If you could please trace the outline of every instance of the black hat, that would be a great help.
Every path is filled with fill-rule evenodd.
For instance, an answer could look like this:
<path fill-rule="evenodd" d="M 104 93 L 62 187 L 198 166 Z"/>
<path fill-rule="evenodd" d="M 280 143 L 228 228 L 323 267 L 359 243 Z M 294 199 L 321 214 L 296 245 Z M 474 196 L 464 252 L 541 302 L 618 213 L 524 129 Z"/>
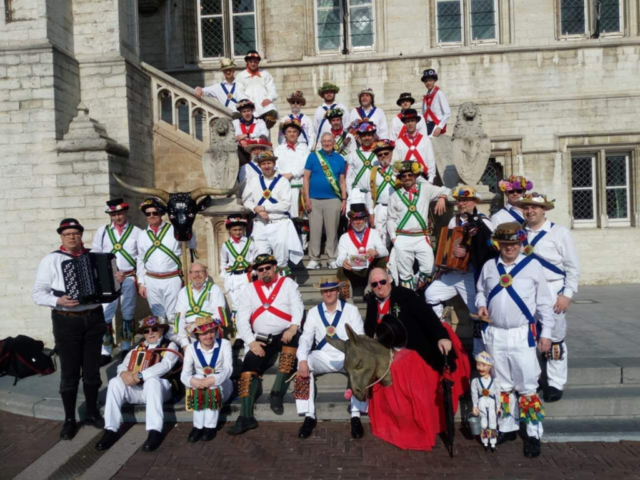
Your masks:
<path fill-rule="evenodd" d="M 405 326 L 396 316 L 389 314 L 383 316 L 381 322 L 376 326 L 375 335 L 379 343 L 388 348 L 401 348 L 405 347 L 408 341 L 408 334 Z"/>
<path fill-rule="evenodd" d="M 268 264 L 277 265 L 277 261 L 275 257 L 273 255 L 267 254 L 259 254 L 255 259 L 253 264 L 253 268 L 255 269 L 260 266 Z"/>
<path fill-rule="evenodd" d="M 245 62 L 251 59 L 257 59 L 259 62 L 262 59 L 259 53 L 255 50 L 249 50 L 245 56 L 244 58 Z"/>
<path fill-rule="evenodd" d="M 352 203 L 350 209 L 347 215 L 349 219 L 353 219 L 368 218 L 369 214 L 365 204 L 361 203 Z"/>
<path fill-rule="evenodd" d="M 56 233 L 60 234 L 67 229 L 75 229 L 80 231 L 81 233 L 84 232 L 84 228 L 76 219 L 72 218 L 64 218 L 60 223 L 60 225 Z"/>
<path fill-rule="evenodd" d="M 422 117 L 418 114 L 417 110 L 413 109 L 414 108 L 410 108 L 405 110 L 405 111 L 401 113 L 401 121 L 404 123 L 409 120 L 414 120 L 418 123 L 420 121 Z"/>
<path fill-rule="evenodd" d="M 435 79 L 436 81 L 438 80 L 438 76 L 437 72 L 433 69 L 426 69 L 425 71 L 424 69 L 421 80 L 423 83 L 426 79 L 431 78 Z"/>
<path fill-rule="evenodd" d="M 144 214 L 148 208 L 155 208 L 161 216 L 166 213 L 166 205 L 158 199 L 154 198 L 146 198 L 140 205 L 140 209 Z"/>
<path fill-rule="evenodd" d="M 414 102 L 415 104 L 415 100 L 409 92 L 404 92 L 406 93 L 401 93 L 396 103 L 399 107 L 403 101 L 410 100 L 412 105 Z"/>
<path fill-rule="evenodd" d="M 114 213 L 129 210 L 130 204 L 124 202 L 123 198 L 118 198 L 116 199 L 110 200 L 106 202 L 107 207 L 105 209 L 105 213 Z"/>
<path fill-rule="evenodd" d="M 225 228 L 228 229 L 238 226 L 246 227 L 248 223 L 247 219 L 245 218 L 241 215 L 235 214 L 231 214 L 233 215 L 228 215 L 226 220 L 225 223 Z"/>

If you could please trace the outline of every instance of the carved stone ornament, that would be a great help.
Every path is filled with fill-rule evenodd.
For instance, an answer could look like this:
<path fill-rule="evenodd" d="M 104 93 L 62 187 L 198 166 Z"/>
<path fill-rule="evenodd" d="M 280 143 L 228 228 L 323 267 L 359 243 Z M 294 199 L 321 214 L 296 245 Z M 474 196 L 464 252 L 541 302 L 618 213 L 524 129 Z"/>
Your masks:
<path fill-rule="evenodd" d="M 210 147 L 204 154 L 202 158 L 202 163 L 203 169 L 208 186 L 214 188 L 229 189 L 235 186 L 239 170 L 239 166 L 238 147 L 235 138 L 233 125 L 231 119 L 224 117 L 220 117 L 213 120 L 211 132 L 211 143 Z"/>
<path fill-rule="evenodd" d="M 487 135 L 482 128 L 482 119 L 480 109 L 475 103 L 468 102 L 461 105 L 459 109 L 453 134 L 452 151 L 453 161 L 459 176 L 464 184 L 472 186 L 478 184 L 485 170 L 491 151 L 491 142 Z"/>

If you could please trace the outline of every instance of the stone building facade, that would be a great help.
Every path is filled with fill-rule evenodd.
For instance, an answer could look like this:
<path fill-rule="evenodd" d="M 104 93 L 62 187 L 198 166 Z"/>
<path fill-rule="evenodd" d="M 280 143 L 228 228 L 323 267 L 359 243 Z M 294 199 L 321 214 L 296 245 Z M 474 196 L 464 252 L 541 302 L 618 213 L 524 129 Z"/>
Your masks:
<path fill-rule="evenodd" d="M 375 0 L 303 0 L 296 2 L 256 0 L 73 0 L 2 0 L 0 8 L 0 132 L 0 304 L 3 314 L 0 337 L 20 333 L 50 339 L 48 313 L 31 302 L 31 288 L 39 259 L 60 244 L 54 230 L 61 217 L 76 216 L 87 228 L 84 240 L 89 243 L 96 228 L 107 220 L 102 208 L 107 198 L 122 194 L 109 174 L 120 173 L 131 183 L 187 190 L 203 184 L 198 158 L 206 143 L 207 119 L 222 112 L 206 102 L 196 102 L 189 87 L 220 81 L 218 56 L 235 56 L 240 67 L 247 47 L 259 50 L 278 87 L 280 112 L 287 111 L 286 95 L 301 89 L 308 99 L 306 113 L 312 113 L 319 101 L 315 90 L 327 80 L 342 87 L 338 99 L 352 108 L 362 87 L 374 88 L 377 104 L 391 120 L 399 93 L 409 91 L 419 99 L 425 90 L 419 79 L 423 68 L 435 68 L 453 109 L 452 126 L 458 105 L 473 100 L 482 108 L 484 129 L 492 139 L 492 169 L 503 174 L 523 174 L 557 203 L 551 220 L 572 227 L 583 265 L 583 284 L 637 282 L 638 249 L 622 247 L 638 245 L 640 129 L 637 116 L 640 106 L 640 1 L 632 0 L 418 0 L 406 2 Z M 215 245 L 215 226 L 200 218 L 195 228 L 204 245 Z M 134 213 L 134 221 L 141 226 L 143 219 Z M 134 205 L 141 199 L 126 195 Z"/>

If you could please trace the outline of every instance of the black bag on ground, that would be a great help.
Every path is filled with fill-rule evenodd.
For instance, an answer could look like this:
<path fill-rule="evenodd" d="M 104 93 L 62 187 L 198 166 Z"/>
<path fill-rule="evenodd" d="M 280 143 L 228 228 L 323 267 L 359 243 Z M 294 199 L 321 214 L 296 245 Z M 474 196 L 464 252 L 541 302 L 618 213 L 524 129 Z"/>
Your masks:
<path fill-rule="evenodd" d="M 47 375 L 55 372 L 55 366 L 51 355 L 44 352 L 44 343 L 27 336 L 19 335 L 16 337 L 9 337 L 0 341 L 0 376 L 10 375 L 15 377 L 14 386 L 20 379 L 35 375 Z"/>

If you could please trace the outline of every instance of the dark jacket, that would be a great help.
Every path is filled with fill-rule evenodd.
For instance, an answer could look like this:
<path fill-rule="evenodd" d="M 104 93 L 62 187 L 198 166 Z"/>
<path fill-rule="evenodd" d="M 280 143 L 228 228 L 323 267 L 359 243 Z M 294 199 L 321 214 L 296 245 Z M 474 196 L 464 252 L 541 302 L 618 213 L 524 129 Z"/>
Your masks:
<path fill-rule="evenodd" d="M 443 356 L 438 347 L 438 340 L 450 338 L 440 320 L 430 307 L 413 291 L 404 287 L 392 286 L 390 298 L 390 314 L 395 315 L 406 328 L 408 339 L 406 347 L 419 353 L 426 363 L 436 370 L 441 371 L 443 364 Z M 364 325 L 365 334 L 370 337 L 374 337 L 377 324 L 378 307 L 378 301 L 375 295 L 371 295 L 367 300 L 367 310 Z M 449 355 L 449 364 L 454 365 L 455 355 L 452 350 Z"/>

